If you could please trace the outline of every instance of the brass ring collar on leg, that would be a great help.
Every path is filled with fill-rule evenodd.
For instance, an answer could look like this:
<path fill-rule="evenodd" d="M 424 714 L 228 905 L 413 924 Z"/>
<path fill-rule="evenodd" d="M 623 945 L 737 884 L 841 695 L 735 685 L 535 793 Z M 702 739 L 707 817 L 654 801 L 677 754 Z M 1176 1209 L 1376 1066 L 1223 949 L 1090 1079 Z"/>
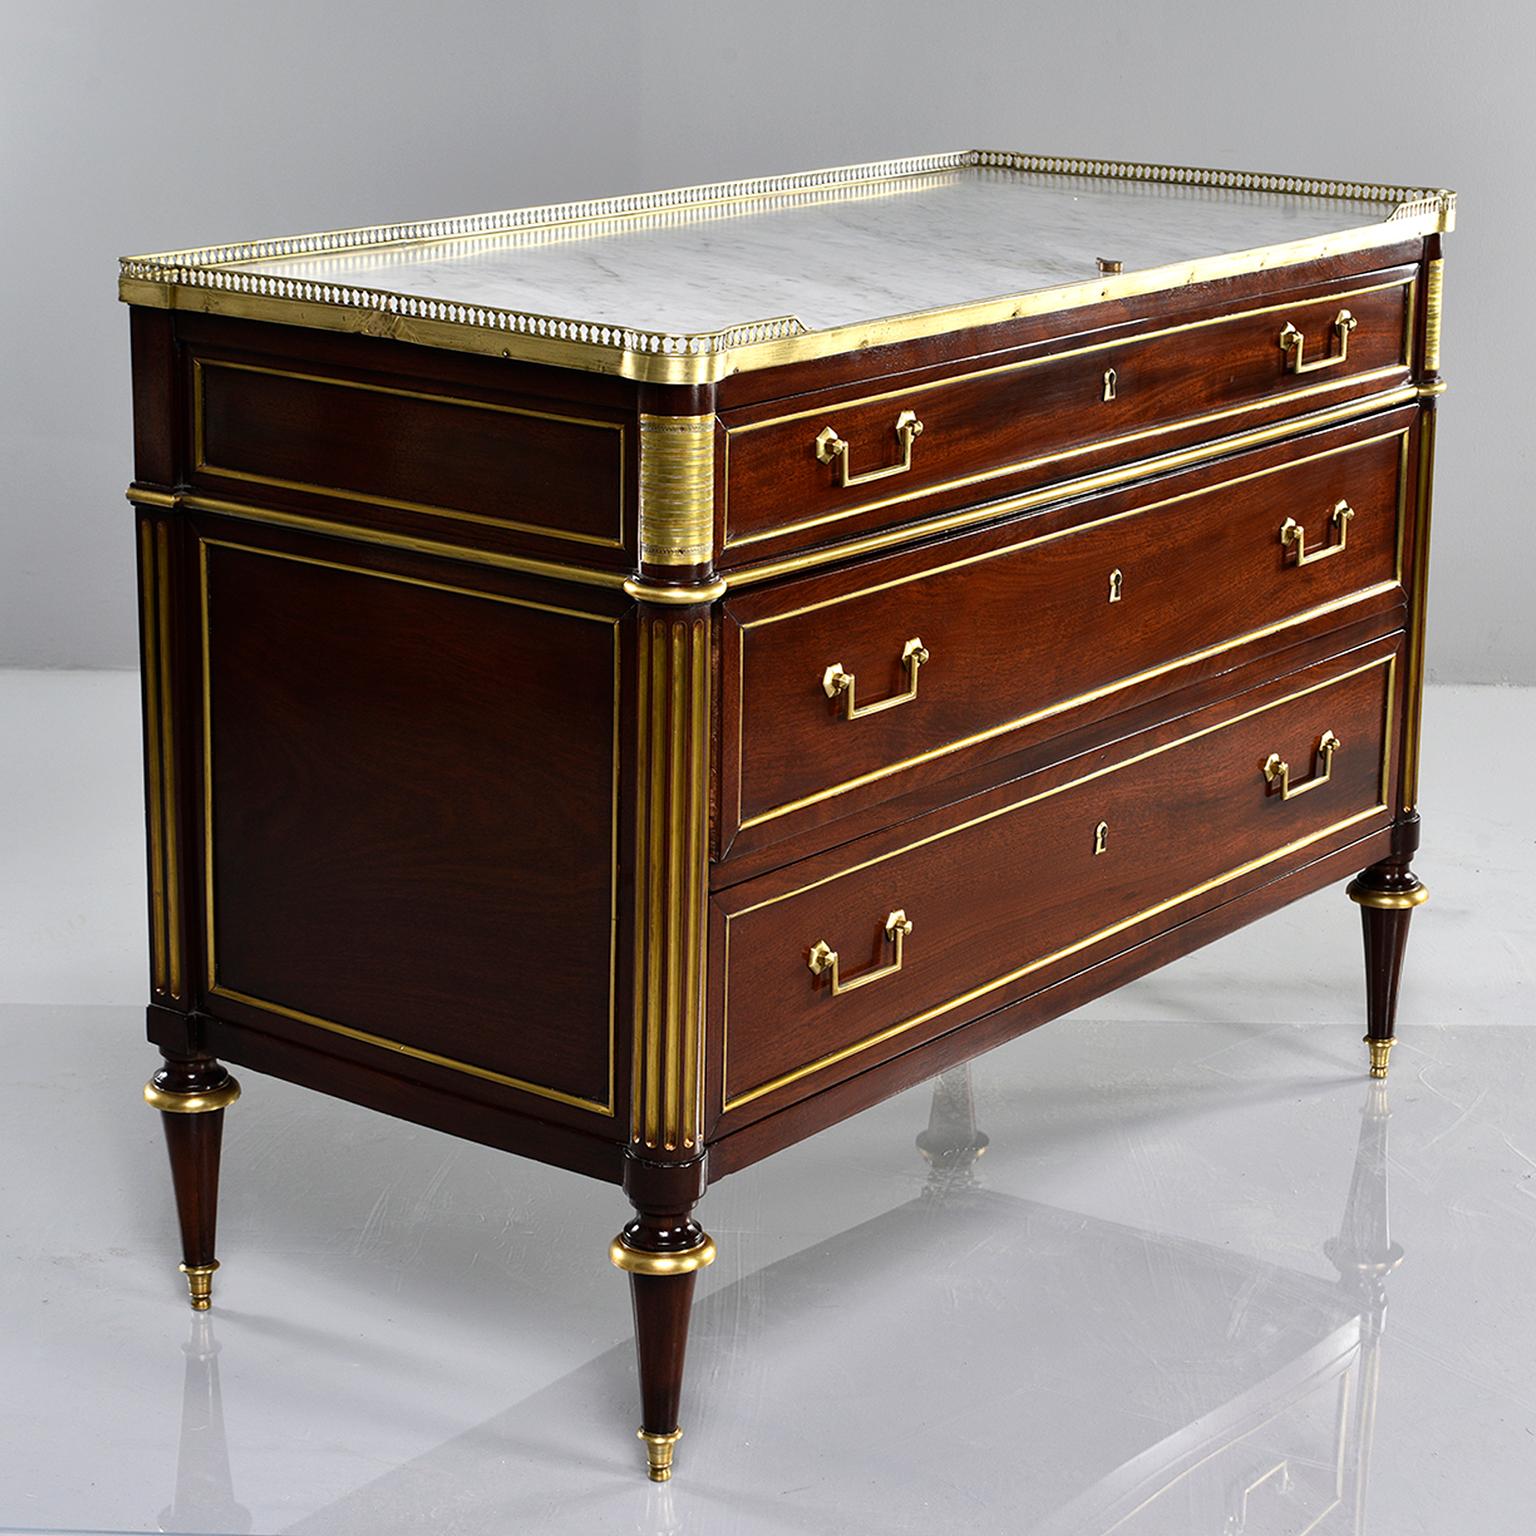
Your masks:
<path fill-rule="evenodd" d="M 159 1087 L 152 1078 L 144 1087 L 143 1094 L 145 1101 L 151 1108 L 170 1113 L 203 1113 L 221 1110 L 232 1104 L 240 1097 L 241 1089 L 236 1079 L 229 1077 L 225 1082 L 213 1089 L 182 1092 L 167 1090 Z"/>
<path fill-rule="evenodd" d="M 1347 894 L 1352 901 L 1363 907 L 1381 910 L 1410 910 L 1429 900 L 1429 888 L 1421 882 L 1412 887 L 1402 890 L 1382 890 L 1363 884 L 1358 878 L 1351 881 L 1347 889 Z"/>
<path fill-rule="evenodd" d="M 616 1267 L 630 1274 L 659 1277 L 689 1274 L 708 1266 L 716 1259 L 716 1246 L 706 1234 L 699 1243 L 689 1249 L 667 1252 L 646 1251 L 630 1247 L 620 1234 L 610 1245 L 609 1258 Z"/>

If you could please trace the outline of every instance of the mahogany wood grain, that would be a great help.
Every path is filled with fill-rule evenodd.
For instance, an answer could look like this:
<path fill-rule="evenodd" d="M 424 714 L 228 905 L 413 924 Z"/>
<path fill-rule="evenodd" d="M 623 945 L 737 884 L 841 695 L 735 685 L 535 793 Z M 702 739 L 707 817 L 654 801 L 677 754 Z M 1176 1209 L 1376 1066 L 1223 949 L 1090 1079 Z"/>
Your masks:
<path fill-rule="evenodd" d="M 1391 828 L 1384 828 L 1254 883 L 1219 904 L 1158 930 L 1132 934 L 1123 948 L 1091 952 L 1083 964 L 1066 967 L 1035 991 L 832 1083 L 755 1119 L 741 1118 L 728 1132 L 723 1129 L 710 1148 L 711 1178 L 718 1181 L 944 1071 L 1085 1005 L 1312 892 L 1338 884 L 1356 870 L 1387 854 L 1391 845 Z"/>
<path fill-rule="evenodd" d="M 1175 734 L 1124 743 L 1029 782 L 1024 781 L 717 895 L 724 984 L 718 1037 L 724 1122 L 768 1096 L 802 1095 L 863 1066 L 858 1056 L 886 1054 L 992 1008 L 1052 955 L 1165 911 L 1164 923 L 1248 865 L 1300 845 L 1392 816 L 1383 794 L 1396 648 L 1378 645 L 1182 723 Z M 894 962 L 883 924 L 899 908 L 913 923 L 900 972 L 838 996 L 806 964 L 813 944 L 822 939 L 838 952 L 843 981 Z M 1290 762 L 1298 788 L 1321 769 L 1318 745 L 1326 730 L 1342 739 L 1326 781 L 1284 800 L 1261 770 L 1272 750 Z M 1107 824 L 1104 852 L 1096 852 L 1099 824 Z"/>
<path fill-rule="evenodd" d="M 1394 245 L 1329 257 L 1295 266 L 1218 279 L 1156 293 L 1104 301 L 1063 312 L 1043 312 L 966 330 L 892 342 L 877 341 L 841 354 L 731 375 L 719 384 L 719 405 L 725 412 L 817 393 L 821 389 L 859 387 L 872 379 L 935 377 L 971 366 L 982 356 L 1002 361 L 1043 343 L 1048 346 L 1067 336 L 1131 337 L 1196 313 L 1209 313 L 1354 284 L 1367 275 L 1422 263 L 1428 242 L 1416 237 Z"/>
<path fill-rule="evenodd" d="M 190 1268 L 215 1265 L 218 1196 L 224 1109 L 194 1113 L 160 1112 L 170 1162 L 184 1265 Z M 226 1086 L 230 1075 L 220 1062 L 207 1058 L 181 1058 L 168 1056 L 153 1080 L 157 1087 L 171 1093 L 194 1094 Z"/>
<path fill-rule="evenodd" d="M 363 556 L 311 540 L 261 548 L 209 539 L 205 545 L 211 714 L 209 725 L 214 989 L 449 1058 L 594 1104 L 612 1106 L 618 633 L 611 616 L 523 603 L 486 592 L 402 579 Z"/>
<path fill-rule="evenodd" d="M 1291 415 L 1345 398 L 1350 387 L 1384 390 L 1409 377 L 1415 267 L 1405 267 L 1332 290 L 1324 297 L 1288 294 L 1241 310 L 1191 311 L 1143 338 L 1064 337 L 1030 356 L 928 381 L 868 379 L 857 392 L 794 400 L 786 411 L 765 407 L 722 413 L 726 437 L 723 566 L 901 523 L 978 500 L 1060 480 L 1193 441 L 1216 438 L 1266 418 L 1243 409 L 1271 405 Z M 900 463 L 895 423 L 901 411 L 913 410 L 923 424 L 907 471 L 863 485 L 841 486 L 842 465 L 817 459 L 817 436 L 828 427 L 848 443 L 849 470 L 854 475 Z M 1346 308 L 1356 321 L 1344 360 L 1315 372 L 1292 372 L 1279 338 L 1287 323 L 1302 331 L 1308 364 L 1339 350 L 1332 323 Z M 1171 429 L 1181 422 L 1206 415 L 1218 418 L 1182 434 Z M 1105 400 L 1105 374 L 1115 370 L 1113 398 Z"/>
<path fill-rule="evenodd" d="M 407 510 L 426 508 L 442 521 L 505 523 L 566 542 L 622 548 L 626 544 L 624 508 L 625 434 L 622 422 L 582 416 L 540 401 L 515 405 L 456 397 L 307 370 L 279 369 L 195 354 L 192 384 L 198 429 L 193 480 L 247 498 L 273 483 L 316 495 L 404 504 Z"/>
<path fill-rule="evenodd" d="M 742 827 L 794 814 L 796 802 L 874 778 L 864 797 L 900 793 L 905 765 L 1016 723 L 1038 736 L 1060 730 L 1061 722 L 1042 713 L 1191 655 L 1396 581 L 1415 411 L 1409 409 L 1277 448 L 1262 449 L 1138 488 L 1076 502 L 1068 515 L 1030 517 L 940 544 L 924 558 L 899 555 L 733 597 L 725 609 L 735 686 L 724 689 L 723 734 L 737 739 L 726 763 L 740 784 L 724 784 L 723 845 Z M 846 719 L 844 696 L 827 697 L 823 675 L 835 663 L 855 675 L 860 708 L 910 689 L 902 648 L 919 637 L 929 653 L 912 700 L 865 718 Z M 1289 519 L 1304 528 L 1310 563 L 1301 564 L 1279 534 Z M 1352 509 L 1341 553 L 1315 558 L 1341 538 L 1331 514 L 1342 500 Z M 994 755 L 1010 743 L 976 744 Z"/>

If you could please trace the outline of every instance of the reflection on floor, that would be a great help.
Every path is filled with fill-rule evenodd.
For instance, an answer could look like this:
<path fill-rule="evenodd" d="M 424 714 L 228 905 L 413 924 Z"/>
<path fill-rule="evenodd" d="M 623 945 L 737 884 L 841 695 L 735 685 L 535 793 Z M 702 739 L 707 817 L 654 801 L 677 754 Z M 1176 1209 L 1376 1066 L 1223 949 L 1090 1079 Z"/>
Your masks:
<path fill-rule="evenodd" d="M 1386 1084 L 1367 1085 L 1359 1142 L 1339 1233 L 1324 1245 L 1337 1284 L 1183 1241 L 984 1191 L 973 1167 L 989 1141 L 975 1126 L 967 1068 L 936 1081 L 929 1125 L 917 1141 L 932 1170 L 917 1199 L 770 1267 L 751 1283 L 775 1291 L 785 1327 L 799 1328 L 829 1290 L 889 1274 L 896 1283 L 869 1302 L 888 1318 L 845 1333 L 837 1371 L 857 1381 L 866 1431 L 902 1442 L 915 1397 L 931 1427 L 906 1480 L 919 1489 L 931 1463 L 963 1481 L 970 1462 L 982 1482 L 999 1456 L 1049 1516 L 1028 1528 L 1039 1536 L 1140 1531 L 1362 1530 L 1386 1308 L 1385 1280 L 1403 1256 L 1388 1234 Z M 548 1392 L 316 1512 L 292 1529 L 318 1533 L 426 1529 L 445 1508 L 495 1502 L 507 1469 L 483 1447 L 529 1442 L 541 1421 L 579 1417 L 580 1390 L 564 1408 Z M 190 1323 L 174 1502 L 159 1521 L 164 1531 L 249 1532 L 250 1516 L 233 1497 L 212 1317 L 197 1313 Z M 996 1295 L 1029 1317 L 1033 1348 L 1006 1385 L 1008 1412 L 1001 1416 L 966 1373 L 942 1368 L 966 1355 L 975 1317 L 949 1303 L 961 1278 L 967 1292 Z M 774 1469 L 798 1457 L 802 1427 L 789 1422 L 759 1442 L 752 1453 Z M 669 1487 L 649 1495 L 656 1530 L 682 1530 Z M 915 1326 L 924 1336 L 921 1352 L 890 1349 L 891 1341 Z M 715 1293 L 698 1324 L 737 1305 L 728 1292 Z M 751 1346 L 772 1355 L 780 1345 L 770 1327 Z M 964 1255 L 964 1269 L 951 1267 L 944 1255 Z"/>
<path fill-rule="evenodd" d="M 698 1304 L 678 1478 L 660 1488 L 636 1477 L 630 1453 L 634 1388 L 624 1295 L 598 1263 L 613 1192 L 323 1101 L 252 1074 L 230 1132 L 225 1290 L 211 1315 L 185 1309 L 153 1117 L 107 1089 L 139 1059 L 123 1009 L 45 1016 L 85 1060 L 8 1081 L 18 1147 L 47 1151 L 4 1188 L 8 1330 L 0 1341 L 0 1529 L 369 1534 L 400 1532 L 1005 1532 L 1028 1536 L 1274 1536 L 1278 1533 L 1529 1532 L 1536 1493 L 1533 1321 L 1524 1302 L 1536 1167 L 1519 1139 L 1530 1118 L 1536 1031 L 1498 1027 L 1407 1035 L 1387 1085 L 1361 1076 L 1352 1033 L 1201 1025 L 1066 1022 L 992 1054 L 968 1073 L 949 1074 L 710 1191 L 723 1275 Z M 36 1038 L 36 1011 L 0 1009 L 0 1032 Z M 81 1134 L 48 1144 L 47 1127 L 74 1123 Z"/>

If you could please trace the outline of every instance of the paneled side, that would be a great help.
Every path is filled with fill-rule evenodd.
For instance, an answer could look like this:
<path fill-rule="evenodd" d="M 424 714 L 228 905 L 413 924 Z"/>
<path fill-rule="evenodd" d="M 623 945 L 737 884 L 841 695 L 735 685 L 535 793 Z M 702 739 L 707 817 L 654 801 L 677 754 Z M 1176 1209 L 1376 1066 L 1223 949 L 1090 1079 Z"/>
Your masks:
<path fill-rule="evenodd" d="M 557 588 L 529 599 L 472 587 L 466 574 L 408 575 L 331 542 L 294 540 L 257 546 L 240 527 L 209 523 L 201 547 L 205 731 L 206 894 L 211 1008 L 223 997 L 275 1014 L 289 1034 L 341 1035 L 594 1115 L 613 1114 L 618 758 L 618 623 L 609 615 L 583 611 Z"/>

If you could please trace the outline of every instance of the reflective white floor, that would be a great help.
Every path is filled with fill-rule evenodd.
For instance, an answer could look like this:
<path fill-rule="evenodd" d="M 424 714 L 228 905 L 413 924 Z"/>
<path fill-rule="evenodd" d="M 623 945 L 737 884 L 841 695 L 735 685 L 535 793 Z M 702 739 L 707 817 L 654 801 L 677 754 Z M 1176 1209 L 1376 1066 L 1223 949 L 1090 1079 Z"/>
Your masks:
<path fill-rule="evenodd" d="M 975 1168 L 935 1172 L 913 1145 L 929 1121 L 929 1090 L 914 1090 L 711 1189 L 700 1212 L 722 1255 L 700 1281 L 676 1480 L 657 1488 L 640 1475 L 627 1296 L 604 1251 L 625 1212 L 618 1192 L 240 1072 L 247 1093 L 228 1117 L 216 1311 L 200 1320 L 185 1308 L 160 1131 L 136 1095 L 151 1060 L 135 1000 L 0 1005 L 0 1127 L 0 1529 L 34 1531 L 363 1532 L 1118 1532 L 1180 1536 L 1317 1532 L 1523 1536 L 1536 1527 L 1536 1030 L 1531 1029 L 1531 831 L 1497 774 L 1534 737 L 1527 694 L 1471 690 L 1432 699 L 1432 751 L 1426 774 L 1442 796 L 1421 866 L 1436 898 L 1415 920 L 1399 1045 L 1385 1094 L 1364 1079 L 1357 920 L 1339 892 L 1321 894 L 974 1064 L 976 1121 L 991 1143 Z M 123 814 L 110 729 L 91 735 L 61 706 L 48 762 L 0 762 L 0 804 L 29 808 L 6 833 L 14 884 L 0 889 L 8 996 L 67 994 L 72 952 L 85 998 L 131 965 L 114 946 L 135 924 L 132 856 L 90 833 Z M 88 686 L 103 720 L 133 720 L 116 679 Z M 80 857 L 87 883 L 24 883 Z"/>

